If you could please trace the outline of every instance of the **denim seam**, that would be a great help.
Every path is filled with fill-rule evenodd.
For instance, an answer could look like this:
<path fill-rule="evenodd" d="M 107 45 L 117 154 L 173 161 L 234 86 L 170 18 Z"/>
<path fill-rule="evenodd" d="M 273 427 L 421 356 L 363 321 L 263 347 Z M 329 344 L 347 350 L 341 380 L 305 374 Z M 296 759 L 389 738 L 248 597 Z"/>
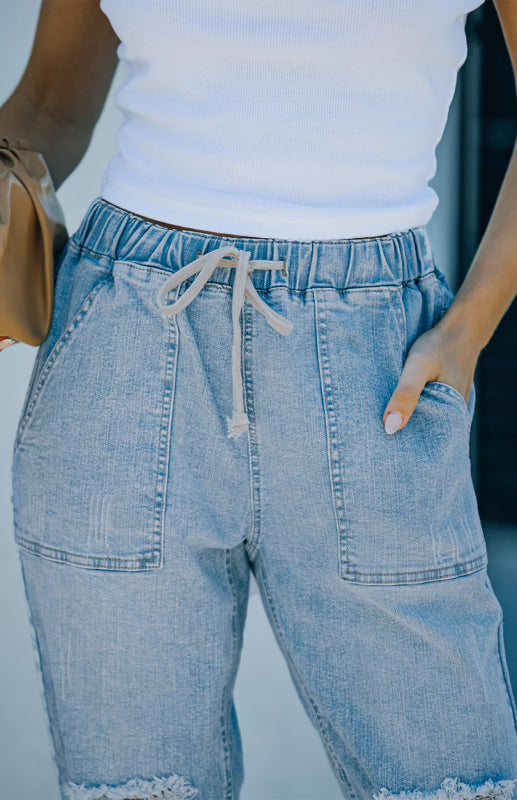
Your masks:
<path fill-rule="evenodd" d="M 260 538 L 261 524 L 260 479 L 260 469 L 259 448 L 255 420 L 255 413 L 253 395 L 253 379 L 251 365 L 253 337 L 253 313 L 247 313 L 246 306 L 242 307 L 242 325 L 243 329 L 241 357 L 244 391 L 245 408 L 250 423 L 248 431 L 248 445 L 250 480 L 250 495 L 252 526 L 250 534 L 247 540 L 247 548 L 250 559 L 254 558 L 257 552 Z"/>
<path fill-rule="evenodd" d="M 461 411 L 466 420 L 467 426 L 470 431 L 470 425 L 471 425 L 468 405 L 460 392 L 453 387 L 439 380 L 429 381 L 425 384 L 424 389 L 434 390 L 445 395 L 453 402 L 454 402 Z"/>
<path fill-rule="evenodd" d="M 286 290 L 295 295 L 304 295 L 315 290 L 337 292 L 341 294 L 352 292 L 386 291 L 387 290 L 396 291 L 404 287 L 416 285 L 421 281 L 427 279 L 436 273 L 432 270 L 409 279 L 394 283 L 384 284 L 364 284 L 339 288 L 334 286 L 325 286 L 311 285 L 302 290 L 287 286 L 283 283 L 267 287 L 256 288 L 258 292 L 268 293 L 277 290 Z M 143 271 L 151 271 L 165 275 L 171 275 L 175 270 L 165 269 L 157 264 L 144 261 L 140 262 L 126 258 L 111 258 L 104 253 L 91 250 L 87 247 L 75 244 L 75 247 L 114 265 L 119 264 Z M 232 285 L 209 279 L 204 286 L 224 291 L 232 291 Z M 185 289 L 194 281 L 194 277 L 184 280 Z M 219 268 L 227 268 L 222 263 Z"/>
<path fill-rule="evenodd" d="M 290 294 L 297 296 L 304 296 L 315 291 L 324 292 L 336 293 L 340 295 L 345 295 L 353 293 L 388 292 L 396 293 L 402 288 L 416 284 L 416 281 L 392 284 L 379 284 L 352 286 L 341 288 L 330 286 L 319 286 L 313 284 L 304 289 L 297 289 L 281 283 L 267 287 L 254 287 L 258 293 L 267 294 L 277 291 L 286 291 Z M 231 293 L 233 289 L 232 283 L 223 283 L 216 280 L 208 280 L 204 285 L 203 289 L 208 288 L 226 293 Z M 132 264 L 131 262 L 115 262 L 118 263 L 123 263 L 136 268 L 145 269 L 158 269 L 151 265 L 145 266 Z M 185 289 L 195 281 L 192 277 L 184 281 Z M 164 274 L 171 274 L 169 271 Z"/>
<path fill-rule="evenodd" d="M 436 264 L 433 256 L 432 260 L 433 266 L 433 270 L 431 274 L 435 277 L 441 288 L 443 295 L 443 302 L 446 303 L 450 292 L 452 291 L 448 283 L 447 279 L 445 275 Z"/>
<path fill-rule="evenodd" d="M 303 296 L 316 291 L 320 293 L 328 292 L 343 295 L 354 293 L 362 293 L 389 292 L 396 293 L 402 288 L 413 285 L 419 281 L 408 282 L 389 284 L 379 284 L 352 286 L 340 288 L 333 286 L 320 286 L 312 284 L 304 289 L 297 289 L 281 283 L 267 287 L 254 287 L 258 293 L 268 294 L 277 291 L 286 291 L 290 294 L 297 296 Z M 231 292 L 233 288 L 231 284 L 221 283 L 220 281 L 208 280 L 204 286 L 224 292 Z M 186 279 L 184 283 L 187 288 L 193 282 L 193 279 Z"/>
<path fill-rule="evenodd" d="M 34 386 L 34 382 L 38 373 L 41 378 L 41 371 L 52 352 L 48 353 L 45 359 L 45 363 L 42 364 L 42 348 L 38 347 L 27 388 L 26 396 L 19 417 L 14 444 L 14 453 L 17 449 L 18 439 L 25 424 L 26 415 L 31 404 L 37 387 Z M 58 274 L 65 257 L 68 258 L 70 249 L 75 251 L 75 258 L 79 258 L 81 253 L 81 249 L 79 245 L 70 238 L 64 248 L 56 264 L 56 268 L 59 261 L 59 269 L 56 270 L 54 276 L 54 292 Z M 99 279 L 109 279 L 109 269 L 107 274 Z M 96 288 L 97 284 L 95 284 L 92 290 Z"/>
<path fill-rule="evenodd" d="M 81 251 L 81 246 L 72 235 L 67 241 L 65 245 L 60 252 L 56 260 L 56 266 L 60 263 L 65 254 L 65 248 L 67 251 L 71 248 L 76 251 L 76 254 L 79 255 Z"/>
<path fill-rule="evenodd" d="M 339 288 L 334 286 L 323 285 L 321 286 L 312 284 L 304 289 L 299 289 L 289 286 L 284 283 L 280 283 L 267 287 L 254 287 L 256 291 L 267 295 L 271 292 L 280 291 L 286 291 L 290 294 L 300 296 L 304 296 L 315 291 L 336 293 L 340 295 L 345 295 L 353 293 L 385 292 L 388 291 L 395 293 L 405 287 L 412 286 L 418 284 L 419 279 L 400 283 L 386 284 L 378 284 L 351 286 Z M 233 288 L 232 284 L 209 279 L 205 284 L 203 288 L 208 288 L 227 293 L 232 292 Z M 135 268 L 147 270 L 155 270 L 170 275 L 170 271 L 159 270 L 153 265 L 141 265 L 130 262 L 118 261 L 117 264 L 125 264 Z M 194 282 L 194 278 L 189 278 L 184 281 L 185 289 Z"/>
<path fill-rule="evenodd" d="M 43 705 L 46 711 L 45 717 L 50 738 L 52 759 L 56 766 L 60 787 L 62 786 L 65 753 L 63 741 L 64 741 L 63 733 L 59 725 L 59 716 L 57 712 L 52 715 L 50 709 L 51 704 L 56 705 L 56 697 L 53 680 L 48 670 L 43 669 L 42 649 L 28 595 L 28 581 L 22 557 L 20 560 L 20 565 L 23 576 L 24 592 L 27 613 L 30 625 L 30 634 L 34 653 L 37 657 L 37 672 L 44 690 L 42 700 Z M 39 628 L 41 634 L 41 626 Z"/>
<path fill-rule="evenodd" d="M 130 558 L 118 557 L 100 557 L 88 556 L 67 551 L 54 547 L 47 547 L 26 538 L 21 534 L 25 530 L 15 523 L 15 541 L 28 552 L 58 563 L 65 563 L 83 568 L 98 569 L 119 569 L 141 571 L 145 569 L 152 569 L 160 567 L 162 563 L 145 557 L 134 557 Z"/>
<path fill-rule="evenodd" d="M 153 548 L 154 560 L 158 560 L 156 566 L 161 566 L 163 562 L 164 540 L 165 496 L 168 479 L 171 432 L 172 420 L 176 382 L 177 356 L 179 331 L 176 317 L 169 318 L 166 322 L 168 328 L 167 357 L 164 370 L 164 388 L 162 398 L 161 425 L 158 444 L 158 462 L 155 489 Z"/>
<path fill-rule="evenodd" d="M 506 691 L 508 701 L 512 714 L 514 724 L 514 728 L 517 734 L 517 710 L 511 687 L 503 642 L 503 617 L 501 617 L 498 627 L 498 646 L 499 662 Z"/>
<path fill-rule="evenodd" d="M 338 574 L 342 572 L 343 546 L 343 541 L 345 542 L 346 554 L 346 565 L 349 561 L 348 544 L 348 534 L 346 522 L 345 505 L 341 467 L 337 446 L 337 422 L 334 411 L 334 404 L 326 343 L 326 320 L 324 312 L 324 301 L 314 294 L 316 343 L 319 366 L 323 407 L 327 434 L 327 452 L 335 518 L 338 537 Z"/>
<path fill-rule="evenodd" d="M 400 342 L 401 362 L 400 366 L 402 370 L 406 353 L 407 333 L 407 319 L 402 295 L 403 287 L 401 286 L 397 291 L 392 293 L 391 297 L 395 307 L 395 312 L 398 319 L 398 330 Z"/>
<path fill-rule="evenodd" d="M 114 267 L 119 265 L 129 267 L 133 269 L 148 273 L 152 271 L 167 276 L 171 276 L 171 270 L 165 269 L 154 263 L 140 262 L 117 258 L 118 259 L 113 259 L 113 263 Z M 193 282 L 194 278 L 192 278 L 183 282 L 186 288 L 187 284 Z"/>
<path fill-rule="evenodd" d="M 108 569 L 138 571 L 161 568 L 163 561 L 164 515 L 165 508 L 164 499 L 169 467 L 170 435 L 175 391 L 178 343 L 178 330 L 177 319 L 166 319 L 168 335 L 167 344 L 167 355 L 164 368 L 162 402 L 158 440 L 158 454 L 155 485 L 153 518 L 149 556 L 143 554 L 129 557 L 115 556 L 88 556 L 37 543 L 23 535 L 24 529 L 15 524 L 17 543 L 27 551 L 58 563 L 64 563 L 90 569 Z M 51 358 L 56 359 L 58 342 L 65 343 L 81 318 L 85 315 L 98 292 L 110 279 L 102 278 L 95 286 L 72 322 L 53 348 L 45 364 L 44 372 L 47 377 Z M 45 383 L 42 372 L 30 409 L 31 413 Z M 15 452 L 22 440 L 18 440 Z"/>
<path fill-rule="evenodd" d="M 350 559 L 348 527 L 346 521 L 345 500 L 341 462 L 337 437 L 337 422 L 332 390 L 332 379 L 327 348 L 325 301 L 315 293 L 314 297 L 315 307 L 317 348 L 327 433 L 327 448 L 335 517 L 338 535 L 338 572 L 341 579 L 353 582 L 374 585 L 394 584 L 399 585 L 458 577 L 476 571 L 486 565 L 487 558 L 485 553 L 465 561 L 446 567 L 437 567 L 423 570 L 383 573 L 373 573 L 350 569 Z"/>
<path fill-rule="evenodd" d="M 13 445 L 13 453 L 15 453 L 18 445 L 22 430 L 25 425 L 25 421 L 28 410 L 34 396 L 36 377 L 41 374 L 43 351 L 40 346 L 37 351 L 33 364 L 30 377 L 27 385 L 26 394 L 19 418 Z"/>
<path fill-rule="evenodd" d="M 230 680 L 230 676 L 224 686 L 222 694 L 221 727 L 224 760 L 226 773 L 226 781 L 225 800 L 233 800 L 232 759 L 233 758 L 230 737 L 228 733 L 229 726 L 228 721 L 229 715 L 228 711 L 232 693 L 229 692 Z M 232 628 L 232 642 L 231 665 L 230 670 L 233 669 L 233 665 L 237 648 L 236 618 L 237 614 L 237 604 L 238 600 L 231 568 L 231 553 L 227 549 L 224 554 L 225 556 L 225 564 L 229 583 L 232 593 L 232 618 L 231 622 Z"/>
<path fill-rule="evenodd" d="M 472 573 L 486 566 L 487 561 L 486 556 L 483 554 L 476 558 L 450 567 L 445 567 L 416 571 L 406 571 L 398 573 L 365 573 L 347 568 L 345 573 L 346 579 L 353 581 L 354 579 L 347 576 L 357 576 L 362 579 L 355 582 L 369 584 L 389 584 L 394 581 L 401 585 L 412 583 L 420 583 L 434 581 L 432 580 L 451 579 Z"/>
<path fill-rule="evenodd" d="M 104 252 L 95 251 L 83 244 L 79 241 L 74 238 L 70 238 L 70 244 L 73 246 L 82 254 L 83 252 L 95 257 L 98 262 L 106 263 L 111 269 L 111 266 L 117 259 L 111 257 Z"/>
<path fill-rule="evenodd" d="M 95 299 L 101 290 L 110 283 L 110 277 L 102 276 L 89 291 L 76 314 L 59 337 L 48 354 L 42 367 L 37 384 L 32 393 L 32 398 L 28 404 L 20 423 L 15 442 L 13 451 L 15 454 L 21 442 L 26 427 L 32 416 L 35 405 L 47 380 L 50 371 L 58 356 L 70 339 L 75 330 L 88 314 L 92 306 Z"/>
<path fill-rule="evenodd" d="M 329 757 L 337 774 L 350 793 L 352 800 L 357 800 L 357 797 L 353 790 L 349 780 L 335 752 L 327 733 L 326 724 L 316 702 L 313 698 L 302 680 L 297 668 L 286 644 L 273 601 L 266 575 L 264 561 L 260 552 L 257 559 L 259 562 L 258 567 L 264 590 L 265 597 L 270 611 L 272 621 L 277 634 L 280 647 L 286 660 L 290 665 L 293 672 L 296 676 L 299 686 L 303 692 L 313 709 L 321 737 L 324 743 Z"/>

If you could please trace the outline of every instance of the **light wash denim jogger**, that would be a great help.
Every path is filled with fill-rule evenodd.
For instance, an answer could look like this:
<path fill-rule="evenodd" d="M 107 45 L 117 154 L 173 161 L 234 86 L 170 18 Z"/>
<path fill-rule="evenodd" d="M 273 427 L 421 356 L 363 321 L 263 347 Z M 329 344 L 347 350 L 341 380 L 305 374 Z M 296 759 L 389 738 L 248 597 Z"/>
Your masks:
<path fill-rule="evenodd" d="M 157 226 L 96 197 L 59 259 L 52 328 L 38 352 L 16 438 L 13 466 L 15 533 L 43 680 L 63 799 L 84 800 L 163 797 L 181 800 L 237 800 L 243 780 L 241 741 L 232 695 L 242 642 L 251 568 L 256 576 L 263 603 L 304 707 L 321 736 L 345 799 L 440 800 L 482 797 L 510 800 L 517 776 L 516 713 L 505 660 L 500 606 L 486 573 L 486 550 L 471 477 L 469 441 L 476 390 L 466 404 L 458 390 L 438 381 L 426 385 L 408 425 L 393 435 L 385 434 L 381 415 L 399 379 L 409 344 L 437 321 L 454 296 L 435 262 L 425 226 L 370 239 L 307 241 L 221 237 Z"/>

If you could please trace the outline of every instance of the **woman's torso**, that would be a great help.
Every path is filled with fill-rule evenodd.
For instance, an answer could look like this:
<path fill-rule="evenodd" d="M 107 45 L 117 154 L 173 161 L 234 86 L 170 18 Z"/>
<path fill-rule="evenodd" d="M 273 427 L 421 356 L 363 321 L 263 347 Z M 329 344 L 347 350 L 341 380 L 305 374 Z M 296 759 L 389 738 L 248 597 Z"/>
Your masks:
<path fill-rule="evenodd" d="M 231 231 L 233 235 L 307 240 L 374 236 L 427 224 L 439 202 L 428 182 L 436 172 L 435 150 L 443 133 L 459 70 L 466 57 L 465 19 L 469 12 L 483 3 L 478 0 L 288 0 L 280 6 L 272 0 L 187 0 L 101 0 L 101 4 L 121 42 L 117 51 L 128 72 L 114 99 L 124 117 L 117 136 L 119 151 L 106 165 L 101 192 L 102 198 L 160 224 L 210 232 Z"/>

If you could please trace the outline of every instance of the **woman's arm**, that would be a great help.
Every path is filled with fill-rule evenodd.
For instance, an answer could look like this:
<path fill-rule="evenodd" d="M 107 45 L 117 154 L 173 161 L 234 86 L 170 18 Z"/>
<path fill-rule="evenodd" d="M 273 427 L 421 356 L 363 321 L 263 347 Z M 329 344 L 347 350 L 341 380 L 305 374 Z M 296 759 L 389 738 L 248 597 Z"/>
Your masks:
<path fill-rule="evenodd" d="M 501 319 L 517 293 L 517 140 L 488 225 L 467 275 L 454 300 L 443 319 L 442 327 L 460 335 L 480 350 L 487 344 Z M 513 0 L 494 0 L 513 68 L 517 88 L 517 2 Z"/>
<path fill-rule="evenodd" d="M 427 382 L 437 380 L 453 385 L 468 400 L 479 355 L 488 342 L 517 293 L 517 140 L 489 222 L 469 270 L 454 299 L 439 322 L 415 340 L 408 352 L 400 379 L 383 414 L 383 425 L 390 412 L 399 412 L 401 419 L 396 431 L 406 424 L 415 408 L 422 390 Z M 517 0 L 494 0 L 513 68 L 517 88 Z"/>
<path fill-rule="evenodd" d="M 44 155 L 56 189 L 60 186 L 81 160 L 88 146 L 96 123 L 100 115 L 118 63 L 117 52 L 119 41 L 100 5 L 100 0 L 81 0 L 75 3 L 68 0 L 43 0 L 30 57 L 20 81 L 10 96 L 0 108 L 0 136 L 27 138 L 30 147 Z"/>

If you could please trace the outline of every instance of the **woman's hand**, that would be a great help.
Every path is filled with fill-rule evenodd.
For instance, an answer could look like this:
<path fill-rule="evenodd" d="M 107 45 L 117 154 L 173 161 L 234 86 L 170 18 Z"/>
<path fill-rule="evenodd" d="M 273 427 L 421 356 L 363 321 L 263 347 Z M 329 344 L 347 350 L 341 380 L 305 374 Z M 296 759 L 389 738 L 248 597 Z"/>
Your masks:
<path fill-rule="evenodd" d="M 468 401 L 480 352 L 487 345 L 500 321 L 517 295 L 517 261 L 515 232 L 517 228 L 517 140 L 487 226 L 470 267 L 450 306 L 438 323 L 415 340 L 408 352 L 402 373 L 383 415 L 383 424 L 391 412 L 400 414 L 400 421 L 396 415 L 394 428 L 388 424 L 388 432 L 393 433 L 407 423 L 416 406 L 422 390 L 427 382 L 437 380 L 452 385 Z M 496 0 L 497 11 L 514 70 L 515 81 L 517 86 L 517 3 L 505 0 Z"/>
<path fill-rule="evenodd" d="M 7 337 L 0 337 L 0 352 L 13 344 L 17 343 L 17 340 Z"/>
<path fill-rule="evenodd" d="M 453 331 L 447 329 L 439 322 L 432 328 L 426 331 L 415 340 L 409 349 L 399 381 L 385 409 L 382 420 L 387 434 L 391 434 L 405 426 L 413 413 L 425 384 L 431 381 L 440 381 L 450 385 L 458 390 L 468 404 L 476 366 L 480 352 L 480 348 Z"/>

